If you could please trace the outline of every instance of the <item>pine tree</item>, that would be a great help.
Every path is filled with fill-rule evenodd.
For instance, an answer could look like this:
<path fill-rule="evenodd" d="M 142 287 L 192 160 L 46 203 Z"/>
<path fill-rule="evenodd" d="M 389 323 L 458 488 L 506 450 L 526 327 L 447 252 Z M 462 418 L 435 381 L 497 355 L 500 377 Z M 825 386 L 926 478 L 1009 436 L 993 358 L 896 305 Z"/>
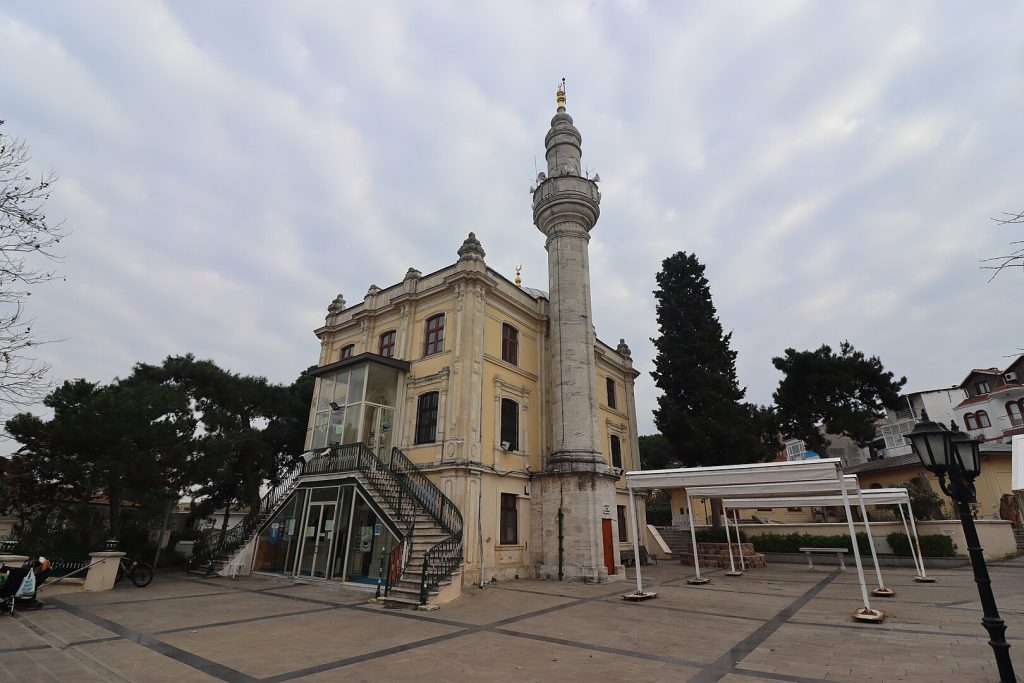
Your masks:
<path fill-rule="evenodd" d="M 735 368 L 736 352 L 730 348 L 731 334 L 724 333 L 713 303 L 704 267 L 694 255 L 680 252 L 664 260 L 661 272 L 657 275 L 656 306 L 660 337 L 653 339 L 657 352 L 653 377 L 662 394 L 658 399 L 659 407 L 655 411 L 655 424 L 673 447 L 676 456 L 688 466 L 734 464 L 762 460 L 768 455 L 757 418 L 758 408 L 742 402 L 746 390 L 739 386 Z"/>

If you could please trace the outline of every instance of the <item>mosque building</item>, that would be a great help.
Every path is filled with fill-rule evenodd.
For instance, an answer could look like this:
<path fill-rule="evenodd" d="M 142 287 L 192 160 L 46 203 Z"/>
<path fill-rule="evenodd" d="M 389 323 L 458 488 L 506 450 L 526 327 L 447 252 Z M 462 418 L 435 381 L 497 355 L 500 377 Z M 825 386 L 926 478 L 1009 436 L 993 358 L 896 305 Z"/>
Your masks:
<path fill-rule="evenodd" d="M 259 526 L 230 557 L 237 570 L 373 585 L 390 601 L 443 603 L 458 596 L 463 586 L 495 580 L 533 577 L 600 582 L 624 578 L 621 553 L 633 549 L 624 471 L 639 468 L 634 381 L 637 376 L 625 341 L 613 346 L 598 340 L 593 323 L 587 243 L 600 214 L 598 180 L 581 174 L 581 136 L 565 108 L 565 88 L 558 88 L 557 109 L 545 138 L 547 167 L 533 191 L 533 217 L 548 252 L 548 293 L 522 286 L 488 267 L 484 246 L 472 232 L 458 248 L 456 262 L 426 275 L 411 267 L 401 282 L 382 288 L 372 285 L 361 302 L 349 305 L 340 294 L 330 305 L 324 325 L 314 332 L 322 342 L 304 466 L 269 495 Z M 643 503 L 638 501 L 636 513 L 644 529 Z"/>

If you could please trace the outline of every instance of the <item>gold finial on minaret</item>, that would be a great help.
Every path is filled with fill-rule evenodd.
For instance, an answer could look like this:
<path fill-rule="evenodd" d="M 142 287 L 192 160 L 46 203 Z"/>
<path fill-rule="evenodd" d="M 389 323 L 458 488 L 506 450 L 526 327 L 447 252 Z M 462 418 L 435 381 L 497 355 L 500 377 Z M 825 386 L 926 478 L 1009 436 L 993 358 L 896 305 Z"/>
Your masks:
<path fill-rule="evenodd" d="M 559 86 L 556 92 L 556 96 L 557 110 L 560 112 L 564 112 L 566 107 L 565 84 L 565 78 L 563 77 Z"/>
<path fill-rule="evenodd" d="M 515 267 L 516 272 L 515 283 L 518 288 L 522 288 L 522 279 L 520 273 L 522 269 L 522 264 Z"/>

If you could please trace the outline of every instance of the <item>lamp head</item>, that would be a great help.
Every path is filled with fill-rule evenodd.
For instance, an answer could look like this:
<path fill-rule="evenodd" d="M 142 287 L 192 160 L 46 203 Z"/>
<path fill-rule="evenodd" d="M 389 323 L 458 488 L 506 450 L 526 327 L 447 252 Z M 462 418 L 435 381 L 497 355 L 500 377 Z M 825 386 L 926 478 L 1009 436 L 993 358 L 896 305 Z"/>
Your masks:
<path fill-rule="evenodd" d="M 963 475 L 967 480 L 972 481 L 980 474 L 980 442 L 961 431 L 954 422 L 951 422 L 951 444 L 954 454 L 957 458 Z"/>
<path fill-rule="evenodd" d="M 906 435 L 910 442 L 913 453 L 917 455 L 926 469 L 938 475 L 947 472 L 950 466 L 951 448 L 951 434 L 945 427 L 930 420 L 926 411 L 922 409 L 922 418 L 910 433 Z"/>

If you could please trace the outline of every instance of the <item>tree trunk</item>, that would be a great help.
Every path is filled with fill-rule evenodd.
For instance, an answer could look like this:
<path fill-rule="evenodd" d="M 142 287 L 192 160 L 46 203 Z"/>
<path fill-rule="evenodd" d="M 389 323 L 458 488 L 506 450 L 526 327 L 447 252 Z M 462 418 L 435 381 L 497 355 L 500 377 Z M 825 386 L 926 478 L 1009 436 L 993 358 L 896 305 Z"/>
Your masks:
<path fill-rule="evenodd" d="M 716 528 L 722 526 L 722 515 L 721 511 L 722 503 L 722 499 L 718 498 L 711 498 L 711 525 Z"/>

